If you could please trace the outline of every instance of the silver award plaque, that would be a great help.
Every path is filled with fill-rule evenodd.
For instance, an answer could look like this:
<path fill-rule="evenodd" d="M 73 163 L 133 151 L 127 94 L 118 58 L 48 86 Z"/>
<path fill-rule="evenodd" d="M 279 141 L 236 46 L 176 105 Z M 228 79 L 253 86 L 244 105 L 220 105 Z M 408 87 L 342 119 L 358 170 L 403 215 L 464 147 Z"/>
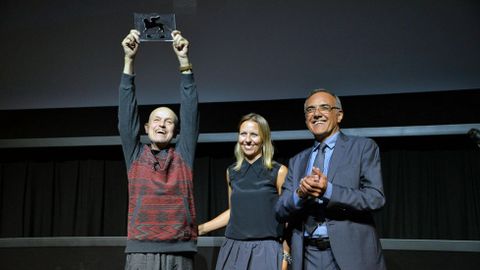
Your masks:
<path fill-rule="evenodd" d="M 134 19 L 135 29 L 140 32 L 140 41 L 155 41 L 172 42 L 173 40 L 171 35 L 172 31 L 176 29 L 175 14 L 143 13 L 134 13 Z"/>

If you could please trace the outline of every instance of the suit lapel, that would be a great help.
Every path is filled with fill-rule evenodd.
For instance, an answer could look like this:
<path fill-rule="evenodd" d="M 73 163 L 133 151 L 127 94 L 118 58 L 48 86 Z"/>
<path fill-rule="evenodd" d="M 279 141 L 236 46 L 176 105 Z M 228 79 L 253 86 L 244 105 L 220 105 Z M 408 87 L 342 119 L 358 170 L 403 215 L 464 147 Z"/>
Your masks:
<path fill-rule="evenodd" d="M 338 136 L 332 156 L 330 160 L 329 167 L 328 175 L 327 176 L 329 181 L 333 183 L 335 178 L 335 175 L 341 160 L 344 159 L 346 146 L 348 139 L 348 137 L 344 135 L 344 134 L 340 132 Z"/>
<path fill-rule="evenodd" d="M 300 168 L 298 169 L 302 170 L 300 172 L 300 178 L 307 175 L 306 169 L 307 169 L 310 158 L 311 152 L 312 152 L 314 147 L 311 147 L 307 152 L 306 150 L 302 156 L 300 156 L 300 162 L 299 160 Z M 300 180 L 301 179 L 297 180 L 300 181 Z"/>

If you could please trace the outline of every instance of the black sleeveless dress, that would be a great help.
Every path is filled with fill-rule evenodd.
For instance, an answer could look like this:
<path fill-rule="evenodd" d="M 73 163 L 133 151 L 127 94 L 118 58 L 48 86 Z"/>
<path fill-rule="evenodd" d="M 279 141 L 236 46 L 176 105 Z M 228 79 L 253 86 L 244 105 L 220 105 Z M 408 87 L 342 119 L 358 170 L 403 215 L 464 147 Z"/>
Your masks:
<path fill-rule="evenodd" d="M 230 219 L 226 229 L 225 238 L 219 253 L 216 269 L 267 269 L 277 270 L 281 268 L 283 248 L 280 241 L 283 231 L 283 224 L 279 224 L 276 220 L 274 207 L 279 197 L 276 185 L 277 176 L 281 165 L 275 162 L 271 171 L 263 166 L 263 156 L 251 164 L 244 160 L 239 171 L 233 170 L 234 164 L 228 168 L 230 186 L 232 190 L 231 197 Z"/>

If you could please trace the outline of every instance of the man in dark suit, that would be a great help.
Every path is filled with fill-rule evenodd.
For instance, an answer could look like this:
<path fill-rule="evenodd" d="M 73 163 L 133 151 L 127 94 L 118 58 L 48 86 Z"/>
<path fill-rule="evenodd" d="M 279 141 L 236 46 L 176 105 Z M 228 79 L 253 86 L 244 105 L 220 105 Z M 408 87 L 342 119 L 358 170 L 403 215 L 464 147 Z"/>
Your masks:
<path fill-rule="evenodd" d="M 346 135 L 341 132 L 339 125 L 344 115 L 339 98 L 327 90 L 314 90 L 307 98 L 304 106 L 306 125 L 315 138 L 314 146 L 299 153 L 290 160 L 289 167 L 282 194 L 276 205 L 277 218 L 282 222 L 287 222 L 292 232 L 291 246 L 293 263 L 292 270 L 308 269 L 335 269 L 370 270 L 386 268 L 379 239 L 375 229 L 372 212 L 382 208 L 385 203 L 378 146 L 371 139 Z"/>

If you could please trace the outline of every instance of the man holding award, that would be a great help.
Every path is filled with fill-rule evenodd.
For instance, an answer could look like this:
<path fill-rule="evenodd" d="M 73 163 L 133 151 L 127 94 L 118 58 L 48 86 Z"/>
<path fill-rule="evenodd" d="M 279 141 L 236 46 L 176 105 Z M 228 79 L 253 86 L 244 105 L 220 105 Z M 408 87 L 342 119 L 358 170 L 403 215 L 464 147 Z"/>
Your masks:
<path fill-rule="evenodd" d="M 128 233 L 126 247 L 126 270 L 193 269 L 193 257 L 197 250 L 197 234 L 193 193 L 193 165 L 198 132 L 198 98 L 191 65 L 188 58 L 189 42 L 176 30 L 172 31 L 173 49 L 179 61 L 181 105 L 180 106 L 180 120 L 170 108 L 160 107 L 152 111 L 144 128 L 151 143 L 145 144 L 140 141 L 140 133 L 141 125 L 139 117 L 135 92 L 135 83 L 134 62 L 140 43 L 141 31 L 132 29 L 121 43 L 124 51 L 124 67 L 119 90 L 118 126 L 128 175 L 129 197 L 128 220 Z M 175 145 L 170 144 L 180 129 L 181 134 L 177 139 Z"/>

